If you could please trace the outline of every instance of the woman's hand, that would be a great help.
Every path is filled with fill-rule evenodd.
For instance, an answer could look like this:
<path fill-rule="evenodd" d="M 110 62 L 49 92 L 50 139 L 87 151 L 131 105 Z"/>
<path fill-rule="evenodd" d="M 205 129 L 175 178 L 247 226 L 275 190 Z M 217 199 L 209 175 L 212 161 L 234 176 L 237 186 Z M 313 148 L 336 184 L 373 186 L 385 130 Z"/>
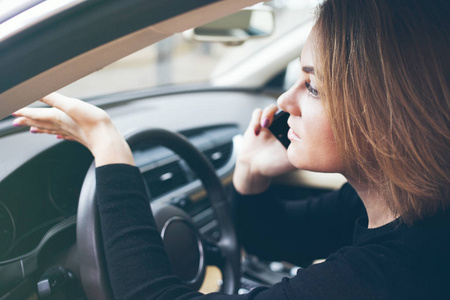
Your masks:
<path fill-rule="evenodd" d="M 130 149 L 123 137 L 115 127 L 107 113 L 101 109 L 97 107 L 77 99 L 67 97 L 57 93 L 53 93 L 40 100 L 53 107 L 51 108 L 23 108 L 12 114 L 17 117 L 12 125 L 17 126 L 30 126 L 30 132 L 35 133 L 42 133 L 53 134 L 60 138 L 79 142 L 88 148 L 95 158 L 96 167 L 108 164 L 122 163 L 134 165 L 134 160 Z"/>
<path fill-rule="evenodd" d="M 257 108 L 253 113 L 252 118 L 248 127 L 244 135 L 242 146 L 239 153 L 233 179 L 233 183 L 237 191 L 243 194 L 255 194 L 263 192 L 269 187 L 272 177 L 282 174 L 295 169 L 295 168 L 289 161 L 287 155 L 286 150 L 282 145 L 271 133 L 267 128 L 269 127 L 277 110 L 277 106 L 271 105 L 263 110 Z"/>

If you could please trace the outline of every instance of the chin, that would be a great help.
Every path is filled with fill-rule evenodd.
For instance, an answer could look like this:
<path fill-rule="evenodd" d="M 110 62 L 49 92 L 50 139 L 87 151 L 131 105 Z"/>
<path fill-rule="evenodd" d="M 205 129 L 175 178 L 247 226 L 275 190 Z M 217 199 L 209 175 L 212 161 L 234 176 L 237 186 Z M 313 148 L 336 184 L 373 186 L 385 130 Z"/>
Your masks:
<path fill-rule="evenodd" d="M 343 173 L 343 164 L 341 160 L 336 153 L 324 153 L 322 154 L 317 151 L 307 151 L 300 146 L 297 142 L 292 142 L 288 148 L 287 153 L 288 158 L 291 163 L 298 169 L 316 172 L 329 173 Z"/>
<path fill-rule="evenodd" d="M 287 150 L 287 155 L 289 160 L 296 168 L 300 169 L 309 170 L 310 167 L 312 167 L 309 162 L 308 158 L 301 154 L 306 152 L 298 146 L 300 145 L 297 145 L 298 142 L 293 141 L 289 146 Z"/>

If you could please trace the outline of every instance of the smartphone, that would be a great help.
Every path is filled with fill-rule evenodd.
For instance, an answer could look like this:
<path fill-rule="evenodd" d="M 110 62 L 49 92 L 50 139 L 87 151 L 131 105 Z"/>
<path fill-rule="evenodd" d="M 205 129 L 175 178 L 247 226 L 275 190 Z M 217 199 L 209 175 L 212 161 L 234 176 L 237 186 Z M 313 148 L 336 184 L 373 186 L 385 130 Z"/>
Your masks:
<path fill-rule="evenodd" d="M 288 148 L 290 141 L 287 136 L 289 129 L 289 125 L 288 127 L 287 121 L 290 115 L 288 113 L 281 110 L 278 110 L 275 114 L 272 123 L 268 128 L 271 132 L 281 143 L 285 148 Z"/>

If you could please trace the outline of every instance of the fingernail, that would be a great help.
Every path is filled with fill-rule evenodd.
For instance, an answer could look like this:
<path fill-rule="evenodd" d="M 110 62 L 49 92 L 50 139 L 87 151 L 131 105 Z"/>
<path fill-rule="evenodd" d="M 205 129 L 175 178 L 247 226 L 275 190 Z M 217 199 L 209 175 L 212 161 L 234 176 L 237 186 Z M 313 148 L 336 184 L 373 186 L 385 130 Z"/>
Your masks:
<path fill-rule="evenodd" d="M 37 133 L 37 130 L 35 129 L 30 129 L 30 132 L 33 133 Z"/>
<path fill-rule="evenodd" d="M 17 123 L 13 123 L 12 125 L 16 127 L 20 127 L 21 125 Z"/>
<path fill-rule="evenodd" d="M 63 139 L 63 137 L 59 135 L 56 135 L 56 138 L 59 139 Z"/>
<path fill-rule="evenodd" d="M 15 113 L 10 114 L 15 117 L 19 116 Z"/>
<path fill-rule="evenodd" d="M 265 118 L 264 118 L 261 123 L 261 125 L 263 128 L 267 128 L 269 124 L 269 119 Z"/>
<path fill-rule="evenodd" d="M 255 128 L 254 132 L 256 136 L 258 136 L 260 132 L 261 131 L 259 127 L 257 128 Z"/>

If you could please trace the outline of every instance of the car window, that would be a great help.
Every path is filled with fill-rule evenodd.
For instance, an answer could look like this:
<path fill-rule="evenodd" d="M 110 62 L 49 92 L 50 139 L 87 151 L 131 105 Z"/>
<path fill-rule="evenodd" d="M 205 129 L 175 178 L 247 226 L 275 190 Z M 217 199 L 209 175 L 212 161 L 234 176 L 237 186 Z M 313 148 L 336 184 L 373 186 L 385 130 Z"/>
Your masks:
<path fill-rule="evenodd" d="M 177 34 L 139 51 L 79 80 L 60 90 L 61 93 L 74 97 L 83 98 L 151 87 L 209 82 L 213 78 L 222 75 L 265 46 L 276 41 L 279 37 L 285 34 L 304 21 L 299 16 L 311 16 L 312 8 L 317 4 L 317 0 L 302 1 L 277 0 L 259 4 L 272 7 L 275 14 L 275 31 L 273 35 L 267 38 L 251 40 L 239 46 L 228 46 L 218 43 L 202 43 L 188 40 L 181 34 Z"/>

